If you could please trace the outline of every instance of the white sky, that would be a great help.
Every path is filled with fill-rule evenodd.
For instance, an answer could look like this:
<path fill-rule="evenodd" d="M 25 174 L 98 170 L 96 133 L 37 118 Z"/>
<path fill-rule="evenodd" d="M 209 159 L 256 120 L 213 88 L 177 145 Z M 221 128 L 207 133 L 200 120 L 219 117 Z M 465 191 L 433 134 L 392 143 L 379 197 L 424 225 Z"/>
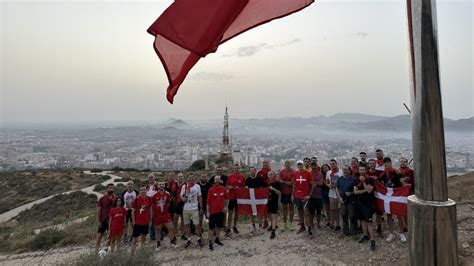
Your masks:
<path fill-rule="evenodd" d="M 222 118 L 225 103 L 229 106 L 231 117 L 246 118 L 329 115 L 339 112 L 355 112 L 384 115 L 397 115 L 405 112 L 402 102 L 409 103 L 409 87 L 405 0 L 340 1 L 321 0 L 302 11 L 285 18 L 271 22 L 243 34 L 221 46 L 217 52 L 201 60 L 191 72 L 176 96 L 174 105 L 168 104 L 165 97 L 167 82 L 164 70 L 152 47 L 153 37 L 145 31 L 172 1 L 156 1 L 151 2 L 81 1 L 30 2 L 20 1 L 1 1 L 1 122 L 76 122 L 118 120 L 159 120 L 171 117 L 186 119 Z M 438 16 L 441 75 L 444 113 L 446 117 L 459 119 L 474 116 L 473 71 L 473 3 L 469 0 L 438 0 Z"/>

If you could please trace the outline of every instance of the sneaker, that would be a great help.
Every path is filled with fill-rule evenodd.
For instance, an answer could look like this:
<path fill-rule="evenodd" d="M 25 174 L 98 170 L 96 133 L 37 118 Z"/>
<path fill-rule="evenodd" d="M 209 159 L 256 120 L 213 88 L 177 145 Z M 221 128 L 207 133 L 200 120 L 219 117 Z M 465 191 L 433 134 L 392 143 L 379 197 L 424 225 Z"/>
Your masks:
<path fill-rule="evenodd" d="M 282 232 L 284 232 L 288 230 L 288 224 L 286 223 L 282 226 L 281 231 Z"/>
<path fill-rule="evenodd" d="M 403 231 L 405 233 L 409 232 L 408 231 L 408 228 L 405 227 Z"/>
<path fill-rule="evenodd" d="M 299 227 L 301 228 L 297 231 L 297 234 L 300 234 L 306 231 L 306 228 L 302 226 L 303 227 Z"/>
<path fill-rule="evenodd" d="M 233 227 L 233 233 L 238 234 L 239 234 L 239 232 L 237 228 L 235 227 Z"/>
<path fill-rule="evenodd" d="M 269 225 L 267 220 L 264 221 L 263 229 L 264 229 L 268 228 L 268 224 Z"/>
<path fill-rule="evenodd" d="M 371 251 L 375 251 L 376 249 L 376 244 L 374 240 L 372 240 L 370 245 L 370 249 Z"/>
<path fill-rule="evenodd" d="M 407 242 L 407 240 L 406 236 L 402 233 L 400 235 L 400 241 L 403 243 Z"/>
<path fill-rule="evenodd" d="M 272 229 L 270 239 L 274 239 L 276 236 L 274 229 L 273 231 Z"/>
<path fill-rule="evenodd" d="M 334 229 L 334 231 L 340 231 L 341 229 L 341 227 L 340 226 L 336 226 Z"/>
<path fill-rule="evenodd" d="M 226 229 L 225 234 L 226 237 L 229 237 L 231 234 L 231 229 Z"/>
<path fill-rule="evenodd" d="M 215 244 L 220 245 L 218 246 L 223 246 L 224 244 L 218 239 L 220 238 L 216 238 L 215 240 Z"/>
<path fill-rule="evenodd" d="M 161 246 L 160 242 L 158 241 L 155 248 L 155 251 L 159 251 L 159 250 Z"/>
<path fill-rule="evenodd" d="M 174 237 L 170 242 L 171 246 L 173 247 L 177 247 L 176 240 L 177 242 L 176 237 Z"/>
<path fill-rule="evenodd" d="M 184 241 L 188 240 L 188 238 L 184 235 L 182 235 L 180 239 Z"/>
<path fill-rule="evenodd" d="M 198 244 L 201 249 L 204 245 L 202 241 L 202 239 L 198 239 L 197 244 L 198 242 Z"/>
<path fill-rule="evenodd" d="M 313 232 L 309 231 L 308 233 L 309 239 L 313 239 L 314 237 Z"/>
<path fill-rule="evenodd" d="M 362 243 L 369 240 L 369 237 L 365 235 L 361 238 L 359 238 L 361 239 L 357 242 Z"/>
<path fill-rule="evenodd" d="M 189 240 L 188 239 L 184 247 L 187 248 L 190 246 L 192 242 Z"/>
<path fill-rule="evenodd" d="M 295 229 L 294 224 L 292 223 L 288 223 L 288 225 L 287 229 L 290 231 L 294 231 Z"/>
<path fill-rule="evenodd" d="M 391 233 L 390 233 L 387 238 L 386 241 L 389 242 L 390 242 L 396 239 L 395 235 Z"/>
<path fill-rule="evenodd" d="M 213 251 L 214 250 L 213 245 L 212 243 L 209 243 L 209 250 Z"/>

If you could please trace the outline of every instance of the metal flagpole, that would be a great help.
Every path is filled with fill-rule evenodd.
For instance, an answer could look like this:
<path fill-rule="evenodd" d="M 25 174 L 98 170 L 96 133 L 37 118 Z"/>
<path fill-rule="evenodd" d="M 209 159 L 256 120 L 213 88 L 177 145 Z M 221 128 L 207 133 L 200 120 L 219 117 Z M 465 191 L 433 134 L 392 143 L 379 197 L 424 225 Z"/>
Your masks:
<path fill-rule="evenodd" d="M 454 201 L 448 198 L 445 152 L 445 144 L 439 72 L 436 9 L 436 0 L 407 0 L 408 22 L 409 31 L 412 87 L 412 99 L 411 103 L 413 151 L 416 175 L 415 182 L 415 195 L 408 197 L 409 219 L 408 225 L 409 231 L 409 265 L 458 265 L 457 248 L 457 237 L 456 206 Z"/>

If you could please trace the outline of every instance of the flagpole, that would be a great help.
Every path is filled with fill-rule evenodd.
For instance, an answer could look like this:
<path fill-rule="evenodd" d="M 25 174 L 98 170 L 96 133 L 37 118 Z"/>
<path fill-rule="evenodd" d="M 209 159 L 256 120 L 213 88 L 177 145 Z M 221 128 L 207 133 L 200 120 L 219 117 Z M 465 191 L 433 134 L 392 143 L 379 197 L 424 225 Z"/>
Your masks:
<path fill-rule="evenodd" d="M 413 150 L 416 176 L 415 181 L 415 195 L 408 197 L 409 220 L 408 224 L 409 232 L 409 265 L 458 265 L 457 248 L 457 237 L 456 206 L 454 200 L 448 199 L 445 151 L 445 146 L 439 71 L 436 8 L 436 0 L 407 0 L 408 25 L 409 29 L 412 88 L 412 128 Z"/>

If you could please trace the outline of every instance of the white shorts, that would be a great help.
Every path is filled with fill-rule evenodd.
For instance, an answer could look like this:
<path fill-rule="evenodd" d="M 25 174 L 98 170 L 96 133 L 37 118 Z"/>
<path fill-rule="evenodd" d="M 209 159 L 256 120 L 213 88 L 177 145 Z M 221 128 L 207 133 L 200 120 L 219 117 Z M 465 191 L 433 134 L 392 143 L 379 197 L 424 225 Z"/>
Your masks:
<path fill-rule="evenodd" d="M 187 225 L 191 223 L 191 221 L 192 221 L 194 225 L 199 225 L 199 210 L 183 210 L 183 219 L 184 225 Z"/>

